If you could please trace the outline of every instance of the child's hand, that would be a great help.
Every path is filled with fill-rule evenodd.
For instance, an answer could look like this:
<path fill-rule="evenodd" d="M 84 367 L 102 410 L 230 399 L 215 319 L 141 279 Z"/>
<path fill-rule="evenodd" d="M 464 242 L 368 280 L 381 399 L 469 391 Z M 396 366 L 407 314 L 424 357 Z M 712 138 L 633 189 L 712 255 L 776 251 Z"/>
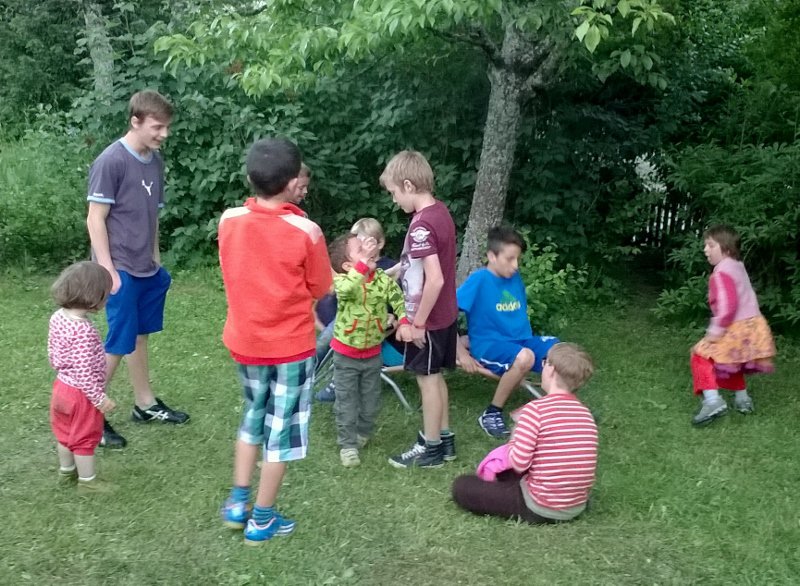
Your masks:
<path fill-rule="evenodd" d="M 387 329 L 393 329 L 396 325 L 398 320 L 397 319 L 395 315 L 390 313 L 387 318 Z"/>
<path fill-rule="evenodd" d="M 479 372 L 481 368 L 478 362 L 474 359 L 466 348 L 460 343 L 459 344 L 457 350 L 457 356 L 456 360 L 459 367 L 466 372 L 472 374 Z"/>
<path fill-rule="evenodd" d="M 396 280 L 399 276 L 402 264 L 399 262 L 394 265 L 388 269 L 384 271 L 387 275 Z"/>
<path fill-rule="evenodd" d="M 406 342 L 404 343 L 412 342 L 413 338 L 412 333 L 412 327 L 408 324 L 403 324 L 398 327 L 396 334 L 396 339 L 401 342 Z"/>
<path fill-rule="evenodd" d="M 425 334 L 426 330 L 425 327 L 418 327 L 411 324 L 411 341 L 416 346 L 421 349 L 425 346 Z"/>
<path fill-rule="evenodd" d="M 378 248 L 378 241 L 374 237 L 368 236 L 360 237 L 358 237 L 361 242 L 361 254 L 371 259 L 375 258 Z"/>
<path fill-rule="evenodd" d="M 112 411 L 116 408 L 116 404 L 114 400 L 106 396 L 101 403 L 98 408 L 101 413 L 106 414 Z"/>

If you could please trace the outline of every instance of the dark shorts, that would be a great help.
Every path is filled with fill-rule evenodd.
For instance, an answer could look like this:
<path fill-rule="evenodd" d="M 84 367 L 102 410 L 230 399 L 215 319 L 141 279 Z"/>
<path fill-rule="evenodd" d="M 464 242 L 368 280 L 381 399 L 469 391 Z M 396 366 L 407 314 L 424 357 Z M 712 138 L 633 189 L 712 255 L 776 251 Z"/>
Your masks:
<path fill-rule="evenodd" d="M 440 373 L 444 369 L 455 369 L 456 363 L 457 339 L 458 335 L 456 321 L 449 327 L 437 330 L 425 331 L 426 344 L 420 349 L 412 343 L 406 343 L 404 350 L 404 369 L 418 375 L 427 375 Z"/>

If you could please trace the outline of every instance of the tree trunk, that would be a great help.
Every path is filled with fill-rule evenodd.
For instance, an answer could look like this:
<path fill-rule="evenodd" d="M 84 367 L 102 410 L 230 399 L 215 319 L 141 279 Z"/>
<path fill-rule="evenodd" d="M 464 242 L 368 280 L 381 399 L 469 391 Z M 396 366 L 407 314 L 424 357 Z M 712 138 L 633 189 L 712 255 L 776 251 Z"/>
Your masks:
<path fill-rule="evenodd" d="M 526 42 L 512 25 L 506 28 L 501 54 L 503 63 L 491 63 L 489 71 L 491 86 L 481 154 L 473 199 L 457 270 L 457 280 L 459 284 L 465 280 L 469 273 L 481 264 L 488 229 L 500 223 L 503 217 L 507 191 L 517 142 L 520 119 L 520 107 L 526 75 L 516 70 L 521 56 L 525 51 Z"/>
<path fill-rule="evenodd" d="M 98 4 L 88 1 L 84 6 L 84 14 L 86 42 L 93 65 L 94 81 L 94 88 L 101 100 L 110 102 L 113 91 L 113 75 L 114 65 L 113 50 L 108 32 L 109 25 Z"/>

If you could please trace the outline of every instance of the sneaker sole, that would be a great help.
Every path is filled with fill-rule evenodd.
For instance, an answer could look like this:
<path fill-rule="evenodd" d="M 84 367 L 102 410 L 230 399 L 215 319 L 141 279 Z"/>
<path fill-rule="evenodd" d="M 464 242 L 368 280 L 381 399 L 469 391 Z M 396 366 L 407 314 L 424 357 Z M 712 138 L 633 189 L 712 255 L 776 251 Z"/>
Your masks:
<path fill-rule="evenodd" d="M 295 525 L 292 525 L 290 529 L 287 530 L 283 529 L 279 529 L 274 533 L 265 539 L 261 540 L 252 540 L 245 537 L 244 540 L 245 545 L 252 546 L 261 546 L 275 537 L 284 537 L 290 535 L 295 530 Z"/>
<path fill-rule="evenodd" d="M 123 441 L 119 442 L 118 441 L 112 442 L 108 442 L 101 440 L 99 447 L 115 450 L 123 449 L 127 446 L 127 441 Z"/>
<path fill-rule="evenodd" d="M 276 534 L 273 534 L 273 535 L 266 539 L 262 540 L 252 540 L 245 538 L 244 541 L 245 545 L 252 546 L 256 546 L 254 547 L 260 546 L 266 543 L 272 539 Z"/>
<path fill-rule="evenodd" d="M 227 528 L 235 530 L 242 530 L 246 527 L 246 523 L 239 523 L 232 521 L 223 520 L 223 525 Z"/>
<path fill-rule="evenodd" d="M 444 467 L 444 462 L 438 464 L 426 465 L 406 465 L 395 461 L 390 458 L 388 461 L 390 465 L 397 469 L 408 469 L 412 468 L 427 469 L 436 469 Z"/>
<path fill-rule="evenodd" d="M 725 415 L 728 411 L 727 407 L 720 409 L 720 411 L 709 414 L 705 419 L 698 421 L 692 421 L 692 425 L 696 427 L 702 427 L 707 425 L 711 423 L 715 420 Z"/>
<path fill-rule="evenodd" d="M 453 455 L 451 456 L 443 456 L 443 460 L 446 462 L 451 462 L 456 460 L 457 458 L 457 456 Z"/>
<path fill-rule="evenodd" d="M 187 419 L 183 421 L 174 421 L 166 419 L 157 419 L 153 418 L 149 419 L 143 419 L 133 413 L 131 416 L 131 420 L 136 423 L 143 424 L 147 424 L 156 422 L 160 422 L 166 424 L 178 425 L 182 425 L 188 423 L 190 419 L 187 416 Z"/>

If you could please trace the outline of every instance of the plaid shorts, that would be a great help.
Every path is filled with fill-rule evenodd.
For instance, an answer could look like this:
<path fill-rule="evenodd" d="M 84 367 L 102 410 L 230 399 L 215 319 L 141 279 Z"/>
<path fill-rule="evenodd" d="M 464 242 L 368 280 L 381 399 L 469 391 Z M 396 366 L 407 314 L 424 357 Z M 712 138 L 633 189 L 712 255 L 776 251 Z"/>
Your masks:
<path fill-rule="evenodd" d="M 245 408 L 237 439 L 252 445 L 264 444 L 263 459 L 268 462 L 280 462 L 301 459 L 307 455 L 311 386 L 314 364 L 314 357 L 298 361 L 278 365 L 260 366 L 238 364 L 238 373 L 243 386 Z"/>

